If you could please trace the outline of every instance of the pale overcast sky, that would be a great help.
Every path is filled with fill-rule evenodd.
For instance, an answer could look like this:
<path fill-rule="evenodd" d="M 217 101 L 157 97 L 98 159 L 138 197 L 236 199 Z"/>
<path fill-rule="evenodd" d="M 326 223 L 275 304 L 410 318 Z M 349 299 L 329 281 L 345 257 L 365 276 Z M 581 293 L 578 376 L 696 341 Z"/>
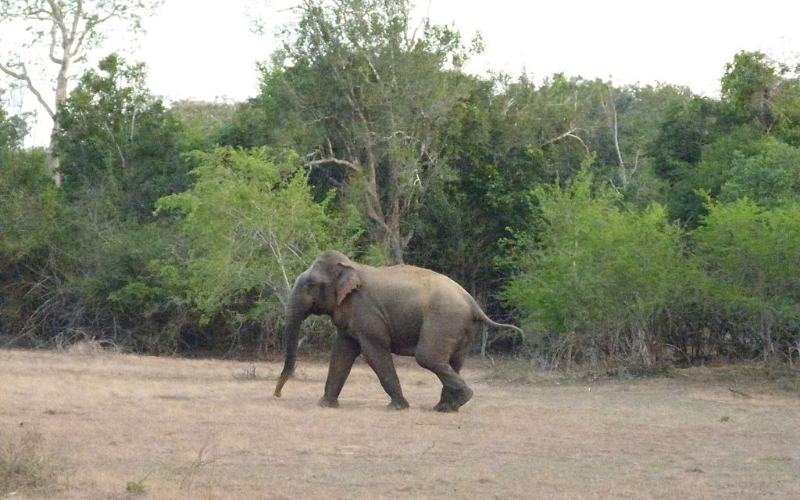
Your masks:
<path fill-rule="evenodd" d="M 428 11 L 435 22 L 455 25 L 468 39 L 480 30 L 486 46 L 485 53 L 474 60 L 467 69 L 479 73 L 489 69 L 518 74 L 525 69 L 537 79 L 560 71 L 572 76 L 611 78 L 619 84 L 663 82 L 688 86 L 696 92 L 715 96 L 726 63 L 740 50 L 762 50 L 781 60 L 798 61 L 800 52 L 800 0 L 727 1 L 695 0 L 650 1 L 608 0 L 534 1 L 494 0 L 488 1 L 416 0 L 420 12 Z M 271 37 L 252 34 L 249 15 L 255 8 L 267 18 L 272 27 L 288 20 L 292 13 L 282 10 L 296 2 L 289 0 L 258 1 L 254 0 L 166 0 L 164 6 L 145 24 L 149 32 L 139 37 L 138 47 L 128 47 L 126 58 L 148 63 L 150 91 L 169 99 L 209 99 L 224 98 L 238 101 L 254 95 L 257 89 L 256 61 L 265 60 L 275 47 Z M 114 40 L 108 41 L 106 52 L 114 49 Z"/>

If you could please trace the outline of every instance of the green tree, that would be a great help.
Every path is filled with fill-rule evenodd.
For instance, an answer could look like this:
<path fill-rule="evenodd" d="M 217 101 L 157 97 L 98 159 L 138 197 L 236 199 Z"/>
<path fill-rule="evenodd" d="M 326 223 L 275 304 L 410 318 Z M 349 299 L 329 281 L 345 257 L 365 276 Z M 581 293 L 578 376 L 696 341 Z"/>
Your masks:
<path fill-rule="evenodd" d="M 700 216 L 704 211 L 702 200 L 696 196 L 695 190 L 706 185 L 706 189 L 713 190 L 716 180 L 709 183 L 706 174 L 697 172 L 705 147 L 724 136 L 724 131 L 719 122 L 722 105 L 719 101 L 700 96 L 687 96 L 687 98 L 670 102 L 664 111 L 663 120 L 655 125 L 655 135 L 650 146 L 655 174 L 667 184 L 665 199 L 671 218 L 680 220 L 690 226 L 696 226 Z M 748 132 L 745 142 L 751 140 Z M 736 146 L 734 141 L 728 145 Z"/>
<path fill-rule="evenodd" d="M 706 213 L 707 201 L 696 193 L 700 188 L 715 199 L 731 200 L 739 196 L 751 196 L 771 205 L 794 189 L 794 182 L 791 178 L 791 149 L 798 146 L 800 135 L 800 81 L 796 70 L 759 52 L 740 52 L 728 66 L 722 78 L 721 99 L 717 100 L 696 96 L 682 103 L 678 100 L 669 109 L 654 142 L 656 173 L 669 183 L 667 201 L 671 215 L 694 228 Z"/>
<path fill-rule="evenodd" d="M 763 135 L 751 126 L 743 125 L 719 133 L 701 148 L 699 161 L 694 165 L 687 164 L 671 186 L 669 197 L 670 212 L 673 217 L 679 219 L 689 227 L 696 227 L 707 211 L 706 199 L 697 190 L 703 190 L 715 199 L 719 197 L 723 186 L 731 176 L 731 167 L 736 160 L 757 155 L 761 147 Z"/>
<path fill-rule="evenodd" d="M 285 123 L 277 123 L 278 112 L 275 108 L 277 104 L 271 95 L 262 95 L 235 104 L 231 118 L 222 124 L 219 134 L 219 145 L 247 148 L 262 147 L 260 146 L 291 143 L 291 140 L 282 140 L 280 133 L 291 128 Z"/>
<path fill-rule="evenodd" d="M 741 152 L 735 151 L 727 173 L 727 180 L 721 185 L 719 200 L 730 202 L 746 197 L 762 206 L 772 208 L 794 201 L 800 201 L 800 149 L 768 137 L 756 145 L 756 152 L 750 156 L 746 156 Z"/>
<path fill-rule="evenodd" d="M 720 196 L 724 185 L 728 184 L 726 200 L 738 193 L 742 195 L 761 182 L 770 183 L 765 148 L 778 148 L 766 144 L 776 141 L 797 147 L 800 131 L 796 124 L 800 122 L 800 82 L 796 69 L 778 62 L 759 52 L 739 52 L 727 66 L 721 81 L 721 99 L 717 100 L 696 96 L 686 100 L 676 100 L 669 106 L 653 143 L 653 151 L 656 173 L 669 184 L 667 200 L 671 215 L 692 227 L 696 226 L 706 210 L 705 200 L 696 194 L 697 189 L 703 189 L 715 199 Z M 758 174 L 754 173 L 756 164 L 763 165 Z M 740 174 L 750 177 L 737 180 Z M 745 188 L 740 182 L 750 185 Z"/>
<path fill-rule="evenodd" d="M 654 136 L 650 146 L 655 165 L 655 172 L 661 178 L 672 184 L 680 181 L 684 175 L 700 161 L 703 147 L 717 137 L 719 127 L 715 125 L 719 114 L 719 102 L 702 96 L 689 95 L 682 99 L 677 99 L 668 103 L 664 110 L 662 119 L 653 126 Z"/>
<path fill-rule="evenodd" d="M 0 165 L 7 156 L 12 150 L 19 149 L 22 145 L 23 139 L 27 132 L 27 125 L 23 117 L 15 116 L 9 116 L 5 110 L 0 105 Z M 0 104 L 2 101 L 2 91 L 0 91 Z"/>
<path fill-rule="evenodd" d="M 129 66 L 117 55 L 110 55 L 99 63 L 99 72 L 87 71 L 58 114 L 61 128 L 55 138 L 55 152 L 61 160 L 64 188 L 73 200 L 100 197 L 123 216 L 149 217 L 157 199 L 170 193 L 182 191 L 189 184 L 188 165 L 182 158 L 182 131 L 180 123 L 164 106 L 161 100 L 151 96 L 145 85 L 145 72 L 143 63 Z"/>
<path fill-rule="evenodd" d="M 535 236 L 537 228 L 533 223 L 537 202 L 532 190 L 539 184 L 550 184 L 557 178 L 570 179 L 590 157 L 596 181 L 612 183 L 629 200 L 644 206 L 662 195 L 662 181 L 655 177 L 650 145 L 668 105 L 685 98 L 686 90 L 672 87 L 616 88 L 608 82 L 571 78 L 558 74 L 537 85 L 524 74 L 515 80 L 505 75 L 496 75 L 490 79 L 473 79 L 469 96 L 451 111 L 442 130 L 443 158 L 451 169 L 450 175 L 441 177 L 414 219 L 417 241 L 412 240 L 409 248 L 412 259 L 458 277 L 478 294 L 484 293 L 487 284 L 496 286 L 509 269 L 496 269 L 497 261 L 502 261 L 510 242 L 522 235 Z"/>
<path fill-rule="evenodd" d="M 669 184 L 660 174 L 658 157 L 659 149 L 660 127 L 667 122 L 674 109 L 684 107 L 694 97 L 688 89 L 669 85 L 613 87 L 609 82 L 607 91 L 608 96 L 603 102 L 602 107 L 607 117 L 608 125 L 605 132 L 601 137 L 602 143 L 596 145 L 597 151 L 606 151 L 598 177 L 611 183 L 618 188 L 628 202 L 632 202 L 643 208 L 653 201 L 665 202 Z M 609 145 L 613 145 L 613 158 L 608 157 Z M 684 145 L 684 137 L 679 142 Z"/>
<path fill-rule="evenodd" d="M 209 151 L 221 143 L 224 135 L 230 130 L 236 107 L 233 103 L 215 101 L 211 102 L 182 100 L 174 103 L 170 106 L 170 112 L 181 124 L 181 136 L 179 150 L 184 151 L 192 151 L 196 150 Z M 236 144 L 226 140 L 226 144 L 245 146 L 242 144 Z"/>
<path fill-rule="evenodd" d="M 750 52 L 742 51 L 734 56 L 733 62 L 726 65 L 725 73 L 721 80 L 722 99 L 727 105 L 733 119 L 740 123 L 748 123 L 756 125 L 765 133 L 773 133 L 795 145 L 799 145 L 800 133 L 797 128 L 800 118 L 800 76 L 797 69 L 776 61 L 761 52 Z"/>
<path fill-rule="evenodd" d="M 352 194 L 368 223 L 371 240 L 384 246 L 391 262 L 402 263 L 404 251 L 413 234 L 406 220 L 425 199 L 431 179 L 442 174 L 441 147 L 437 132 L 444 117 L 465 95 L 461 66 L 470 52 L 455 31 L 423 21 L 420 32 L 412 28 L 409 2 L 405 0 L 340 0 L 333 2 L 307 0 L 300 5 L 298 21 L 283 32 L 284 47 L 273 55 L 271 66 L 265 67 L 260 100 L 277 142 L 290 145 L 302 153 L 315 183 L 341 187 Z"/>
<path fill-rule="evenodd" d="M 497 75 L 488 80 L 472 79 L 468 96 L 448 114 L 440 140 L 444 145 L 441 157 L 449 168 L 446 175 L 438 177 L 426 200 L 413 220 L 418 239 L 410 243 L 410 253 L 414 261 L 442 271 L 457 278 L 483 301 L 501 284 L 508 269 L 498 269 L 498 263 L 506 254 L 507 243 L 522 234 L 533 235 L 538 229 L 533 224 L 536 202 L 531 190 L 538 184 L 551 182 L 560 174 L 567 178 L 573 175 L 590 152 L 588 128 L 584 126 L 592 101 L 591 92 L 578 92 L 584 88 L 582 79 L 570 80 L 558 74 L 538 87 L 525 74 L 515 80 L 503 75 Z"/>

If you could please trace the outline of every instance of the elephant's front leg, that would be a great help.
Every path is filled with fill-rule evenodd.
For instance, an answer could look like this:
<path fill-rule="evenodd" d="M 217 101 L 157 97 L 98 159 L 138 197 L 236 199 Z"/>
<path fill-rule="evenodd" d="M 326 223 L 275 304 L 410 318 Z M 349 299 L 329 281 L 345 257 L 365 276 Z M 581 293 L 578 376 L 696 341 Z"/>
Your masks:
<path fill-rule="evenodd" d="M 358 342 L 339 333 L 334 342 L 325 389 L 324 395 L 319 401 L 319 405 L 325 407 L 338 407 L 338 397 L 349 374 L 355 360 L 361 352 Z"/>

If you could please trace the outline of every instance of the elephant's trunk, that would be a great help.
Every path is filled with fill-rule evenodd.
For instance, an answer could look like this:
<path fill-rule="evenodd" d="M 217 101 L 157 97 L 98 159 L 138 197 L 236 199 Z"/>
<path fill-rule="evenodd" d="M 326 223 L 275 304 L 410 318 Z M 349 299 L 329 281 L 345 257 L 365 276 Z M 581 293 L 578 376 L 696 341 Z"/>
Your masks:
<path fill-rule="evenodd" d="M 294 372 L 295 367 L 296 355 L 299 343 L 299 333 L 300 327 L 307 314 L 301 312 L 299 313 L 293 310 L 290 302 L 290 307 L 287 307 L 285 334 L 286 351 L 284 367 L 279 377 L 274 394 L 275 397 L 281 397 L 281 392 L 284 385 Z"/>

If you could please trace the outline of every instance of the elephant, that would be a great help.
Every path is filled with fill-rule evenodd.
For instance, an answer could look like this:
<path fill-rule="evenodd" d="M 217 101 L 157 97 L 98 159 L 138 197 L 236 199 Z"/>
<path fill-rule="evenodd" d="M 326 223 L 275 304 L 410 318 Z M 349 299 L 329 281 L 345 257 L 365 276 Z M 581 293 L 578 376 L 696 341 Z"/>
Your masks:
<path fill-rule="evenodd" d="M 300 325 L 310 315 L 328 315 L 337 330 L 332 350 L 324 393 L 318 404 L 324 407 L 338 407 L 338 398 L 356 358 L 361 355 L 376 374 L 383 388 L 390 398 L 389 409 L 409 409 L 396 372 L 392 355 L 414 356 L 418 364 L 436 374 L 443 386 L 440 400 L 433 409 L 442 412 L 455 412 L 472 398 L 473 393 L 459 374 L 468 352 L 469 342 L 476 327 L 481 323 L 522 332 L 518 327 L 494 322 L 488 318 L 470 294 L 448 277 L 427 269 L 406 265 L 374 267 L 353 262 L 340 251 L 326 251 L 317 258 L 308 269 L 297 277 L 285 307 L 285 362 L 274 392 L 275 397 L 281 397 L 283 386 L 294 372 Z"/>

